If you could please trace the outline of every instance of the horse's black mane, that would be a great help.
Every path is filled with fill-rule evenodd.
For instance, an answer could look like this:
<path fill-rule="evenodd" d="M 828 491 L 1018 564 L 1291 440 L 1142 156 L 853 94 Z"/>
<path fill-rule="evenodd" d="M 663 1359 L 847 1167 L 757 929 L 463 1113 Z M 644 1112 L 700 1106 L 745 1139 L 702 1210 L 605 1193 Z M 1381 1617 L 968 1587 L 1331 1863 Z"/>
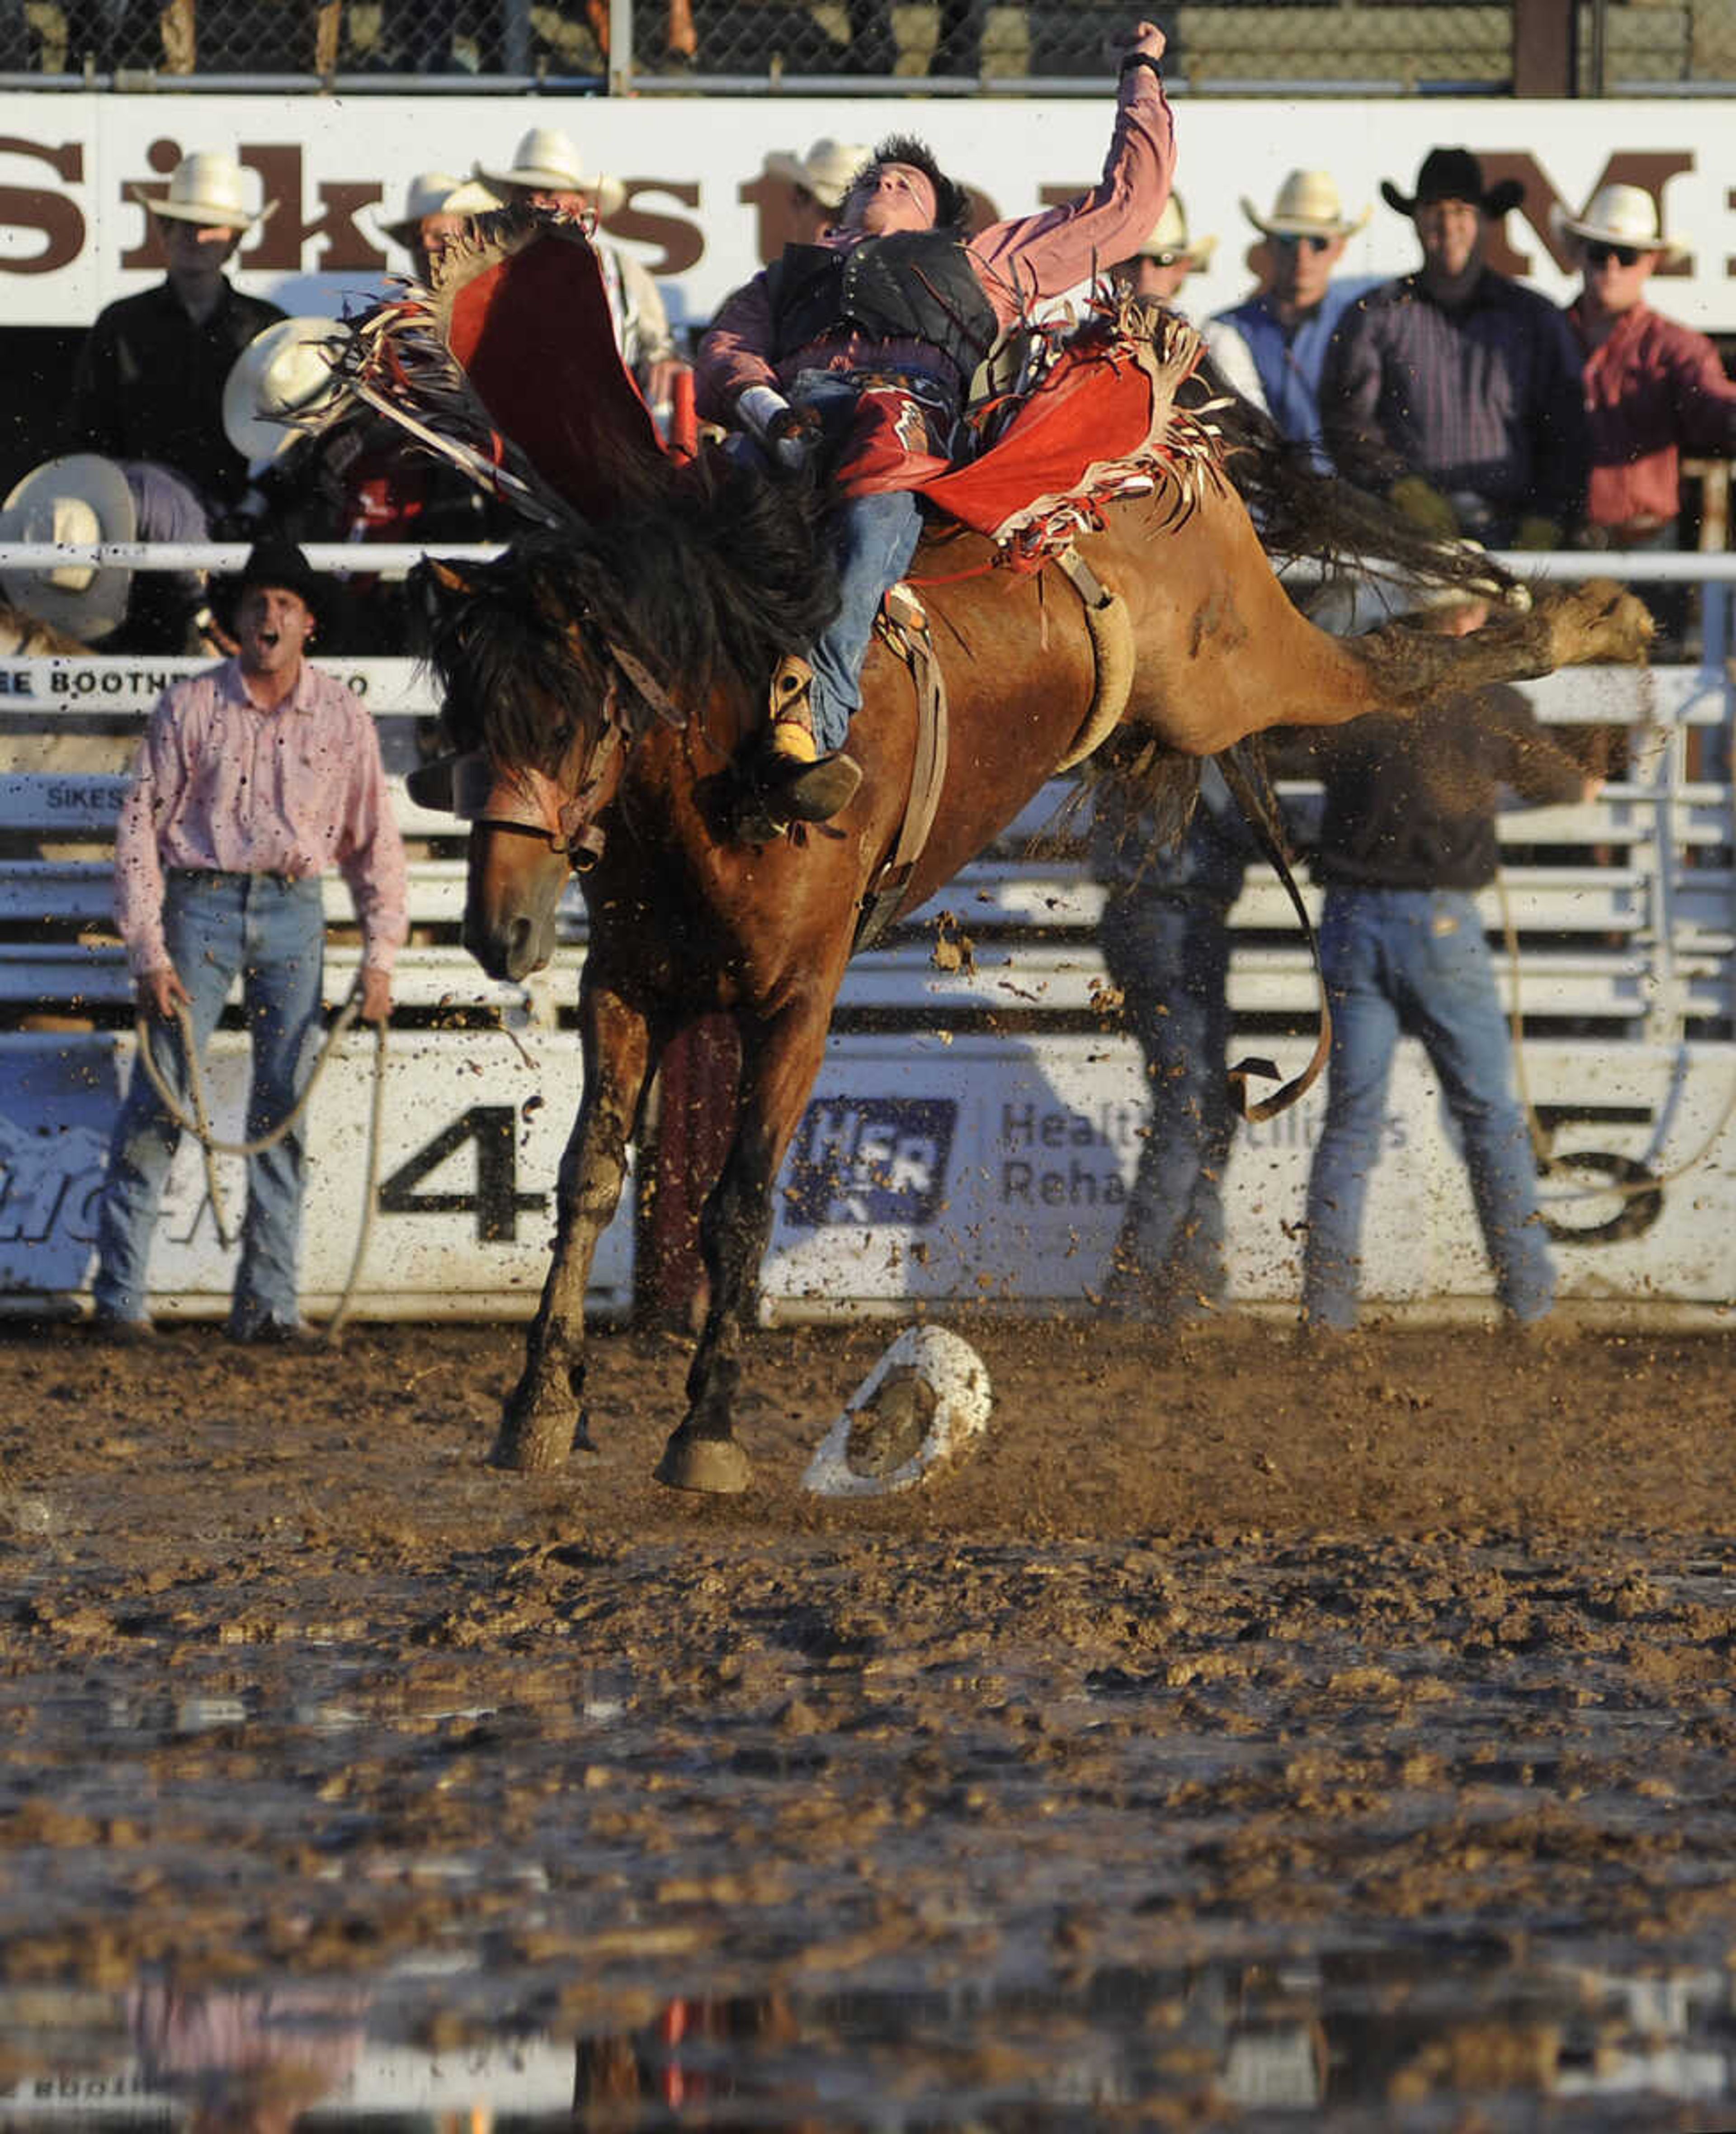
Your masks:
<path fill-rule="evenodd" d="M 429 589 L 419 649 L 447 691 L 447 730 L 459 747 L 484 747 L 505 762 L 544 761 L 556 742 L 547 715 L 550 699 L 579 711 L 597 695 L 607 647 L 620 649 L 684 707 L 702 704 L 714 687 L 735 684 L 760 696 L 780 657 L 810 646 L 837 610 L 837 573 L 820 529 L 826 498 L 811 482 L 773 476 L 719 449 L 708 449 L 686 466 L 647 460 L 622 472 L 620 503 L 605 520 L 566 533 L 534 535 L 468 576 L 469 594 L 452 601 Z M 625 688 L 621 708 L 632 732 L 644 730 L 656 707 Z M 568 632 L 580 625 L 578 648 Z"/>

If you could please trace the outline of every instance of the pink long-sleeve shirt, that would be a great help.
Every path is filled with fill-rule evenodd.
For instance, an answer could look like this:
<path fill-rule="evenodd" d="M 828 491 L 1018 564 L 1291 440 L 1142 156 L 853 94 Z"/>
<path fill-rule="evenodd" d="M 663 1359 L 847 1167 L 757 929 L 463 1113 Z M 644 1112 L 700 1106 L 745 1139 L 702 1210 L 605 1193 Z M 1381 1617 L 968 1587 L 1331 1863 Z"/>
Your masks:
<path fill-rule="evenodd" d="M 408 932 L 406 858 L 390 804 L 374 718 L 339 681 L 305 662 L 293 693 L 271 712 L 260 711 L 248 696 L 236 659 L 171 686 L 153 710 L 117 828 L 114 915 L 136 977 L 170 966 L 162 922 L 165 874 L 177 869 L 312 877 L 335 862 L 348 883 L 364 934 L 364 965 L 389 973 Z"/>
<path fill-rule="evenodd" d="M 1680 462 L 1683 451 L 1724 456 L 1736 449 L 1736 382 L 1727 377 L 1713 343 L 1699 332 L 1639 304 L 1620 315 L 1605 340 L 1592 347 L 1581 301 L 1568 307 L 1566 318 L 1584 355 L 1583 383 L 1593 449 L 1587 518 L 1596 527 L 1647 529 L 1674 519 L 1680 511 Z"/>
<path fill-rule="evenodd" d="M 1092 273 L 1127 258 L 1151 234 L 1168 200 L 1177 159 L 1173 119 L 1158 75 L 1148 67 L 1138 65 L 1121 77 L 1115 125 L 1101 181 L 1095 190 L 1042 212 L 995 223 L 968 244 L 967 256 L 1002 328 L 1035 299 L 1062 294 Z M 741 393 L 753 385 L 787 386 L 800 369 L 933 369 L 936 352 L 917 343 L 879 341 L 843 332 L 774 361 L 775 330 L 770 286 L 764 271 L 726 300 L 701 345 L 697 369 L 699 411 L 710 420 L 728 421 Z M 862 233 L 831 231 L 818 242 L 842 249 L 862 241 Z"/>

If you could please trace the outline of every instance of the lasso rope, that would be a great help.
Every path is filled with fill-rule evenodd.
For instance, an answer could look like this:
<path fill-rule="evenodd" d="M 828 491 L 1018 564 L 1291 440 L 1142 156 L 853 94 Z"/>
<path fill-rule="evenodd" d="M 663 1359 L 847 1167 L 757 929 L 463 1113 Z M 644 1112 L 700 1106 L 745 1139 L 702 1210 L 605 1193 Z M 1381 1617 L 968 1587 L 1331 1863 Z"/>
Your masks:
<path fill-rule="evenodd" d="M 1573 1151 L 1558 1156 L 1553 1151 L 1553 1134 L 1543 1126 L 1532 1096 L 1526 1065 L 1520 992 L 1521 955 L 1516 929 L 1503 875 L 1498 867 L 1494 877 L 1509 968 L 1510 1001 L 1506 1016 L 1511 1039 L 1516 1086 L 1536 1162 L 1544 1176 L 1599 1152 Z M 1662 1188 L 1679 1180 L 1710 1158 L 1736 1113 L 1736 1080 L 1733 1080 L 1730 1091 L 1715 1122 L 1693 1154 L 1670 1169 L 1625 1180 L 1618 1179 L 1552 1195 L 1554 1203 L 1616 1198 L 1625 1201 L 1661 1194 Z"/>
<path fill-rule="evenodd" d="M 227 1226 L 215 1161 L 220 1154 L 249 1159 L 281 1142 L 304 1115 L 322 1075 L 336 1047 L 360 1017 L 361 995 L 354 990 L 339 1010 L 303 1089 L 282 1120 L 259 1136 L 243 1142 L 224 1141 L 212 1129 L 202 1068 L 186 1002 L 174 1003 L 193 1113 L 189 1118 L 178 1092 L 170 1086 L 154 1055 L 148 1020 L 142 1007 L 134 1017 L 139 1056 L 152 1087 L 172 1123 L 199 1141 L 219 1243 L 227 1251 L 235 1242 Z M 363 1214 L 355 1253 L 338 1304 L 322 1333 L 326 1343 L 334 1345 L 351 1314 L 376 1209 L 383 1118 L 388 1026 L 383 1019 L 375 1026 L 375 1065 L 369 1127 Z"/>

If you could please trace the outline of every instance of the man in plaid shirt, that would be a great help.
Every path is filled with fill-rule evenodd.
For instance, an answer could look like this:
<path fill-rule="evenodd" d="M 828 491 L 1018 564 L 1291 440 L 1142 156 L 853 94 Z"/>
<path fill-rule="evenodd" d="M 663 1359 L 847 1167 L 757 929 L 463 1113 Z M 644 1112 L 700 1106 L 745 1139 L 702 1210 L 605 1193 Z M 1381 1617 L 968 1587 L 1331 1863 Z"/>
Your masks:
<path fill-rule="evenodd" d="M 1419 271 L 1370 292 L 1351 307 L 1334 332 L 1322 373 L 1321 412 L 1325 441 L 1339 472 L 1358 486 L 1381 494 L 1442 538 L 1471 537 L 1492 547 L 1558 548 L 1583 510 L 1589 451 L 1577 353 L 1556 307 L 1487 267 L 1482 254 L 1487 223 L 1518 205 L 1523 189 L 1511 179 L 1486 189 L 1479 160 L 1467 149 L 1434 149 L 1424 162 L 1414 197 L 1383 181 L 1386 203 L 1414 220 L 1424 258 Z"/>

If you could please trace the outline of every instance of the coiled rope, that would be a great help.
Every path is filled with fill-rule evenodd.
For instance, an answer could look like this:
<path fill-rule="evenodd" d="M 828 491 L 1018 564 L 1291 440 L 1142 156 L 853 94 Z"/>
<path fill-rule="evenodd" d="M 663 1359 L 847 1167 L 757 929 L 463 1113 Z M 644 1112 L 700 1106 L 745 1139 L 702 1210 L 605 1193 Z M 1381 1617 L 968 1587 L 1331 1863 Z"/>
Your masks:
<path fill-rule="evenodd" d="M 361 994 L 352 989 L 331 1025 L 307 1081 L 293 1105 L 279 1122 L 254 1138 L 236 1142 L 219 1138 L 212 1128 L 203 1071 L 186 1002 L 176 1002 L 175 1011 L 186 1070 L 192 1116 L 183 1108 L 179 1092 L 171 1087 L 154 1054 L 150 1022 L 142 1007 L 134 1017 L 139 1059 L 171 1121 L 199 1142 L 218 1238 L 225 1251 L 236 1242 L 227 1224 L 215 1161 L 220 1155 L 247 1158 L 265 1151 L 283 1139 L 303 1117 L 328 1060 L 361 1016 Z M 322 1331 L 326 1344 L 335 1346 L 351 1311 L 376 1213 L 384 1108 L 388 1026 L 384 1020 L 377 1022 L 365 1167 L 363 1214 L 351 1267 L 336 1309 Z"/>
<path fill-rule="evenodd" d="M 1575 1164 L 1608 1169 L 1611 1174 L 1607 1181 L 1551 1195 L 1554 1204 L 1615 1199 L 1626 1202 L 1661 1198 L 1662 1189 L 1690 1173 L 1711 1157 L 1736 1113 L 1736 1079 L 1733 1084 L 1718 1117 L 1694 1152 L 1667 1170 L 1656 1172 L 1630 1160 L 1598 1151 L 1574 1151 L 1562 1156 L 1554 1152 L 1552 1132 L 1544 1126 L 1533 1099 L 1528 1076 L 1520 994 L 1521 954 L 1516 929 L 1503 875 L 1498 868 L 1494 878 L 1509 968 L 1509 1002 L 1506 1016 L 1511 1034 L 1517 1091 L 1540 1172 L 1545 1176 Z M 1627 1234 L 1618 1220 L 1605 1229 L 1609 1236 Z M 1641 1174 L 1622 1176 L 1630 1165 Z"/>

